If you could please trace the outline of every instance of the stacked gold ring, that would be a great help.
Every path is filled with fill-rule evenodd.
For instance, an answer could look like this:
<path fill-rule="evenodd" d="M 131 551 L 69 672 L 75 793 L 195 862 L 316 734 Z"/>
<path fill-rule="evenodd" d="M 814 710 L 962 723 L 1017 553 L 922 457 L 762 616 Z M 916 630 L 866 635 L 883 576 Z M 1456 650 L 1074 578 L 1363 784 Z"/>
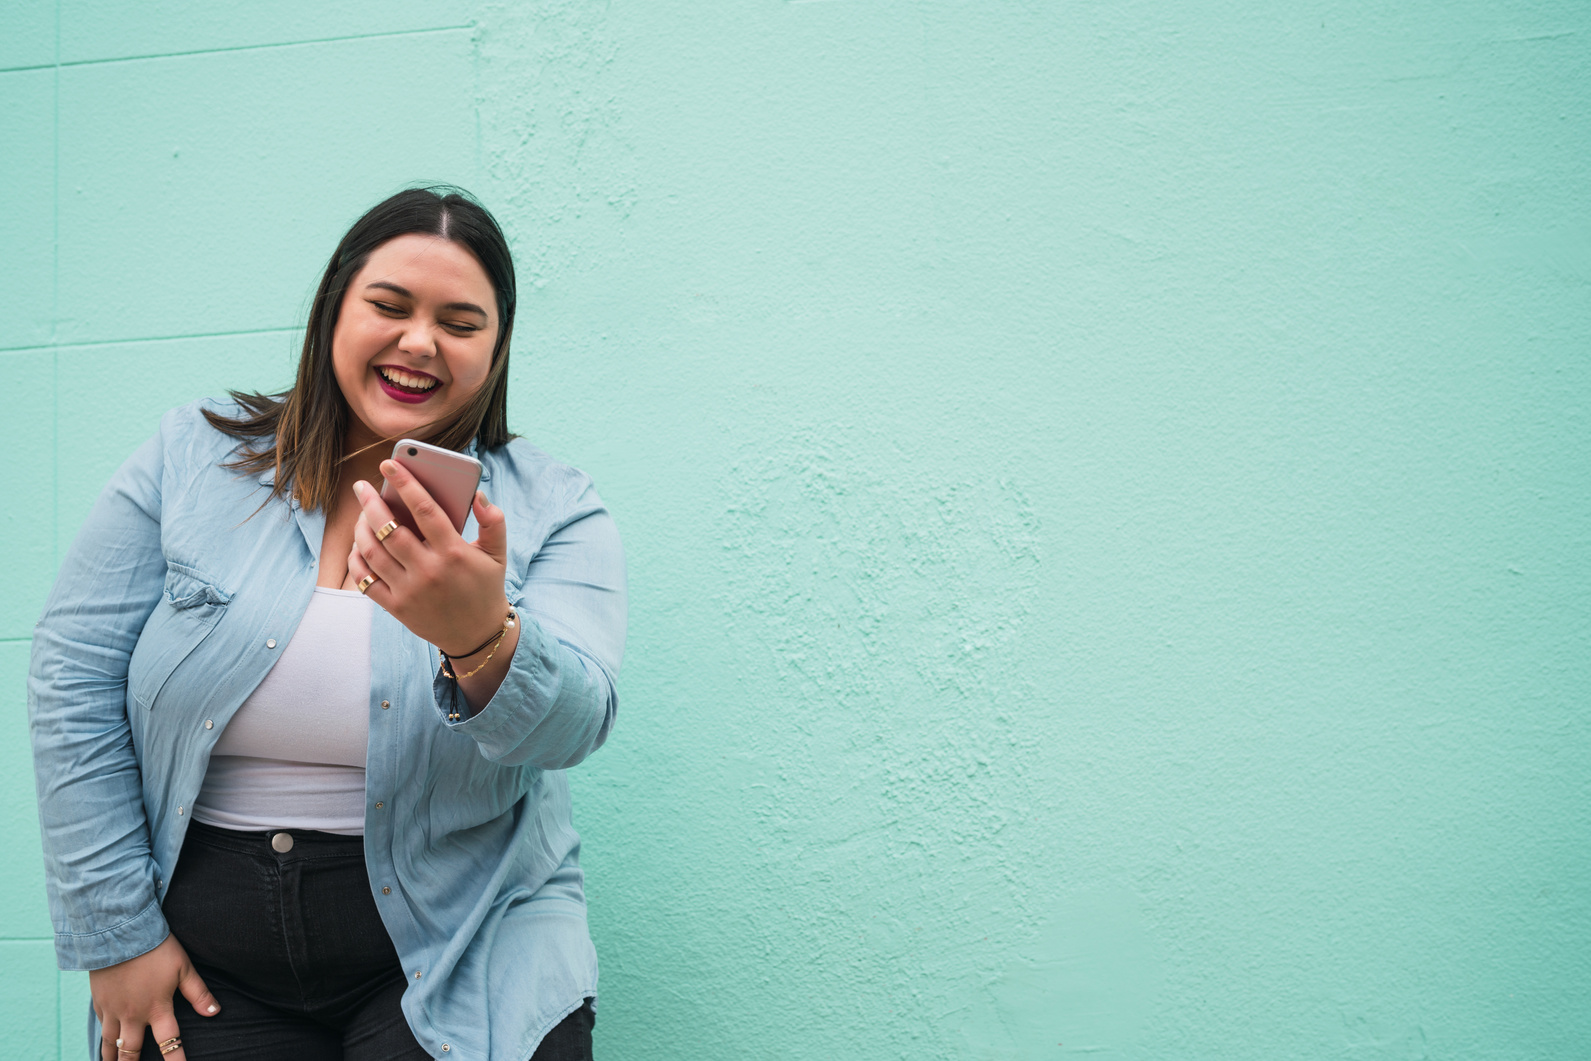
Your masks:
<path fill-rule="evenodd" d="M 398 525 L 395 520 L 390 520 L 374 532 L 378 542 L 382 542 L 392 533 L 397 529 Z"/>
<path fill-rule="evenodd" d="M 372 574 L 366 576 L 357 583 L 357 589 L 362 594 L 366 593 L 371 585 L 378 580 L 376 576 Z"/>
<path fill-rule="evenodd" d="M 159 1044 L 159 1048 L 162 1055 L 169 1054 L 182 1046 L 182 1040 L 178 1037 L 173 1037 Z"/>

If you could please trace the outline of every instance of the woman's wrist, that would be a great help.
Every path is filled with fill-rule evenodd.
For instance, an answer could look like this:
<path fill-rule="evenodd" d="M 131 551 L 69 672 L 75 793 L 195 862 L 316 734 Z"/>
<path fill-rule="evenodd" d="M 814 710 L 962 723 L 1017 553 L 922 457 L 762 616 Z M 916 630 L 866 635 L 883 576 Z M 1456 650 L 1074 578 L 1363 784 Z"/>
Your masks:
<path fill-rule="evenodd" d="M 451 679 L 465 696 L 465 701 L 474 710 L 491 698 L 503 678 L 504 670 L 519 641 L 519 615 L 510 607 L 501 627 L 493 636 L 484 658 L 466 671 L 458 670 L 458 663 L 442 654 L 442 677 Z M 463 713 L 456 704 L 446 715 L 449 722 L 463 722 Z M 477 682 L 468 681 L 487 670 L 487 677 Z M 503 652 L 503 661 L 493 664 L 499 652 Z"/>
<path fill-rule="evenodd" d="M 517 620 L 508 629 L 504 637 L 489 652 L 490 658 L 479 657 L 455 678 L 456 691 L 461 694 L 471 716 L 484 709 L 495 695 L 511 667 L 521 633 Z M 455 712 L 448 717 L 450 722 L 462 721 L 463 714 Z"/>
<path fill-rule="evenodd" d="M 450 660 L 466 660 L 473 656 L 477 655 L 489 648 L 502 636 L 503 630 L 498 628 L 484 641 L 472 650 L 462 653 L 449 653 L 439 647 L 439 652 Z"/>
<path fill-rule="evenodd" d="M 465 660 L 486 650 L 501 636 L 506 626 L 506 616 L 513 610 L 505 598 L 493 609 L 493 624 L 490 631 L 478 645 L 469 651 L 456 654 L 448 652 L 441 646 L 437 646 L 439 653 L 451 660 Z"/>

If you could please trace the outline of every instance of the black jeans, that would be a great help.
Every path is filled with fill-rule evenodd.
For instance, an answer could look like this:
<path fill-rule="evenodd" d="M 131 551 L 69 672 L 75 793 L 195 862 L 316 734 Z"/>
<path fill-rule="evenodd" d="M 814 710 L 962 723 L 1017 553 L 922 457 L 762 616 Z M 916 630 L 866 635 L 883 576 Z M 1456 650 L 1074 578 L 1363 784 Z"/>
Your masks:
<path fill-rule="evenodd" d="M 173 999 L 186 1055 L 193 1061 L 228 1059 L 256 1061 L 420 1061 L 431 1056 L 417 1044 L 399 1007 L 406 977 L 370 893 L 361 838 L 294 830 L 292 850 L 278 854 L 270 844 L 271 833 L 242 833 L 193 822 L 163 907 L 171 930 L 222 1007 L 216 1017 L 200 1017 L 179 992 Z M 591 1061 L 593 1015 L 589 1000 L 546 1035 L 531 1061 Z M 160 1061 L 153 1036 L 146 1034 L 143 1061 Z"/>

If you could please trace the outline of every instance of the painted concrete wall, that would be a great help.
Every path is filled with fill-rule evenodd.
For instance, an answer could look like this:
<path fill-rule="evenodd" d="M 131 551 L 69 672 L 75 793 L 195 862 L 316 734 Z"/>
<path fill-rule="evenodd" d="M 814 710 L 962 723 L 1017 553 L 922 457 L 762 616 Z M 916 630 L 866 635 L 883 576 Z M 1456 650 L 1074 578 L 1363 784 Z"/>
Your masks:
<path fill-rule="evenodd" d="M 4 606 L 0 618 L 0 1037 L 17 1056 L 80 1056 L 84 979 L 54 974 L 25 744 L 22 680 L 29 630 L 60 554 L 106 476 L 173 404 L 228 387 L 282 386 L 318 267 L 357 212 L 410 180 L 452 180 L 478 190 L 512 233 L 525 286 L 511 410 L 516 429 L 591 473 L 618 516 L 632 567 L 634 618 L 614 738 L 572 776 L 603 974 L 598 1056 L 619 1059 L 1584 1058 L 1591 1049 L 1591 13 L 1584 3 L 698 3 L 259 2 L 7 0 L 0 21 L 0 360 L 12 395 L 0 423 Z"/>

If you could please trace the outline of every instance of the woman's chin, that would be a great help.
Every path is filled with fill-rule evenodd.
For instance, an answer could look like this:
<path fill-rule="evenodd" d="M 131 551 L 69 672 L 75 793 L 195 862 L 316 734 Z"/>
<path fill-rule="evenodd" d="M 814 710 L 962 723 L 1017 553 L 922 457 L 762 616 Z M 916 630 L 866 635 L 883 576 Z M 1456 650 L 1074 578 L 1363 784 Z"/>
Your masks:
<path fill-rule="evenodd" d="M 432 431 L 428 419 L 410 415 L 399 417 L 389 416 L 361 417 L 350 435 L 350 443 L 356 448 L 363 448 L 387 440 L 395 441 L 402 438 L 424 440 Z"/>
<path fill-rule="evenodd" d="M 406 404 L 388 400 L 381 400 L 366 407 L 369 414 L 360 418 L 370 429 L 375 438 L 413 437 L 422 439 L 435 431 L 437 425 L 444 421 L 448 414 L 440 403 L 427 403 L 422 405 Z"/>

